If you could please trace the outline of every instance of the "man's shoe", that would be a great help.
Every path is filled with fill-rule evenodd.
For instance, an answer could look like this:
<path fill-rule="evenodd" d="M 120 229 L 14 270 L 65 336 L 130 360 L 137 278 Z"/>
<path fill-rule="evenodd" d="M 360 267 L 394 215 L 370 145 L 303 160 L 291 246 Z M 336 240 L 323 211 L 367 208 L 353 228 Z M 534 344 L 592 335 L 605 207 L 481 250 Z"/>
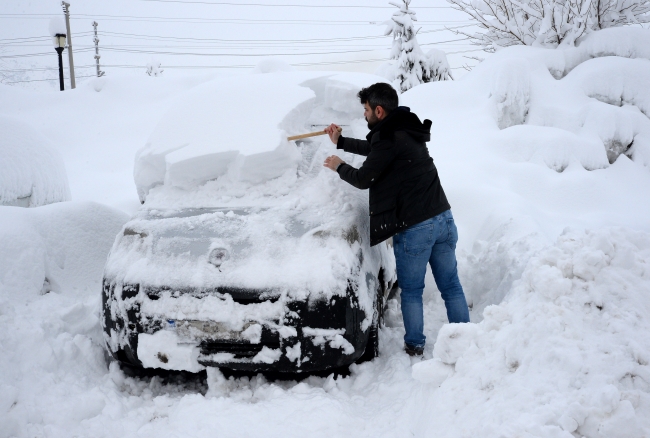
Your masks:
<path fill-rule="evenodd" d="M 411 346 L 405 343 L 404 348 L 405 352 L 410 356 L 414 357 L 418 357 L 423 355 L 423 353 L 424 347 Z"/>

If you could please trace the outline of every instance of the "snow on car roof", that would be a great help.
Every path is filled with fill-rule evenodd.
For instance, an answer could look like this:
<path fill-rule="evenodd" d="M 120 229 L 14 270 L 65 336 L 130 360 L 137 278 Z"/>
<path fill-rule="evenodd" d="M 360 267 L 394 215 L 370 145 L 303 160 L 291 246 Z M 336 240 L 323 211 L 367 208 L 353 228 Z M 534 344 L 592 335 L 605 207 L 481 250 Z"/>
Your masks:
<path fill-rule="evenodd" d="M 257 183 L 281 176 L 287 169 L 295 168 L 301 157 L 295 145 L 286 141 L 288 130 L 311 130 L 313 124 L 327 124 L 357 111 L 361 116 L 360 105 L 355 95 L 361 88 L 384 80 L 378 76 L 359 73 L 309 72 L 276 72 L 265 74 L 253 74 L 217 79 L 197 87 L 179 99 L 161 120 L 144 147 L 137 153 L 134 174 L 137 189 L 142 201 L 151 188 L 161 184 L 188 189 L 227 174 L 235 179 Z M 316 107 L 322 117 L 309 118 Z"/>

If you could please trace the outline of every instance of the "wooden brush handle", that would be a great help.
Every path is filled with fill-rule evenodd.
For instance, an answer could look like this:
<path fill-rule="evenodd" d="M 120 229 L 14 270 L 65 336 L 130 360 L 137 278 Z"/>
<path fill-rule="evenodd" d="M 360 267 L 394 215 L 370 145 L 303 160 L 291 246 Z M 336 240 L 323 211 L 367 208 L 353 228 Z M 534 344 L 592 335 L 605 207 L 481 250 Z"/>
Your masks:
<path fill-rule="evenodd" d="M 305 138 L 323 135 L 327 134 L 326 133 L 326 131 L 322 130 L 324 131 L 320 131 L 303 134 L 289 137 L 286 139 L 289 141 L 297 140 Z M 342 128 L 338 127 L 340 128 L 337 129 L 339 133 L 342 132 Z"/>

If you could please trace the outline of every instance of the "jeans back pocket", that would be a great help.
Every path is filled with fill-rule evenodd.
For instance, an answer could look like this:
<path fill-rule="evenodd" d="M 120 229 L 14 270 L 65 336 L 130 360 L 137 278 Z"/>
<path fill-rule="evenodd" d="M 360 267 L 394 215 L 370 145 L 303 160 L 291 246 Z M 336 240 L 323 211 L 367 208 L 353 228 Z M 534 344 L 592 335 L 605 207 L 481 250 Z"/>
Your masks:
<path fill-rule="evenodd" d="M 411 228 L 406 230 L 401 233 L 404 246 L 404 250 L 407 254 L 415 256 L 420 254 L 427 250 L 431 250 L 434 243 L 434 238 L 433 234 L 434 228 L 432 224 L 426 224 L 415 228 Z"/>

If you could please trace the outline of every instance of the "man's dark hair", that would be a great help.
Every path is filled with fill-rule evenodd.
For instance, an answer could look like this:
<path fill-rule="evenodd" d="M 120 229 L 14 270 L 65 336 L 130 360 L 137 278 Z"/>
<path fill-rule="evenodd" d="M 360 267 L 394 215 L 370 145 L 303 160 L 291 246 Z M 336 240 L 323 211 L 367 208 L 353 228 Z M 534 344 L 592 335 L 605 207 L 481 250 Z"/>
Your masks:
<path fill-rule="evenodd" d="M 364 88 L 357 94 L 362 104 L 368 104 L 373 111 L 375 110 L 377 106 L 381 106 L 388 114 L 399 106 L 399 99 L 397 93 L 393 87 L 386 83 L 376 83 L 366 88 Z"/>

